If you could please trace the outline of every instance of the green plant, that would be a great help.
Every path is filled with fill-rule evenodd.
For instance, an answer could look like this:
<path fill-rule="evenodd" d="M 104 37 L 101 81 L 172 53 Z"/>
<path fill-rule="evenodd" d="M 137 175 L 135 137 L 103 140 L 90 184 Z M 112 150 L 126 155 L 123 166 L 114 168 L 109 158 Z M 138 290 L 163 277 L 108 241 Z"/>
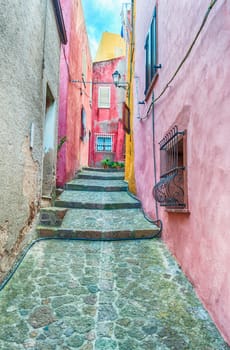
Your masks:
<path fill-rule="evenodd" d="M 115 162 L 110 162 L 112 163 L 111 166 L 113 168 L 117 168 L 119 163 Z"/>
<path fill-rule="evenodd" d="M 124 163 L 122 162 L 116 162 L 111 160 L 107 158 L 105 160 L 104 158 L 101 162 L 102 165 L 106 168 L 124 168 Z"/>
<path fill-rule="evenodd" d="M 109 160 L 108 165 L 109 168 L 112 168 L 114 163 L 113 161 Z"/>
<path fill-rule="evenodd" d="M 61 138 L 58 144 L 57 148 L 57 152 L 59 152 L 62 146 L 66 141 L 67 143 L 67 137 L 65 136 Z"/>
<path fill-rule="evenodd" d="M 109 163 L 111 162 L 110 159 L 106 158 L 107 159 L 103 159 L 101 162 L 101 164 L 105 167 L 109 167 Z"/>

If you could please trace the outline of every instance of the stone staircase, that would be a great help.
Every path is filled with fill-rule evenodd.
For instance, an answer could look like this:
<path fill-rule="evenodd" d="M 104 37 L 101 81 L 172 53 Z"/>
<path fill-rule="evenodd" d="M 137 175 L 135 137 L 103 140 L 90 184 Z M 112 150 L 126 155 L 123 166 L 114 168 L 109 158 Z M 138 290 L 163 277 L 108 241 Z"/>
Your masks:
<path fill-rule="evenodd" d="M 104 240 L 136 239 L 145 238 L 151 238 L 157 235 L 160 231 L 159 227 L 155 225 L 144 217 L 140 202 L 136 199 L 129 195 L 127 183 L 123 179 L 125 174 L 121 171 L 112 171 L 109 169 L 85 168 L 78 174 L 76 178 L 66 184 L 65 189 L 55 201 L 55 206 L 41 209 L 40 216 L 40 222 L 37 228 L 40 237 L 51 237 L 75 239 Z"/>

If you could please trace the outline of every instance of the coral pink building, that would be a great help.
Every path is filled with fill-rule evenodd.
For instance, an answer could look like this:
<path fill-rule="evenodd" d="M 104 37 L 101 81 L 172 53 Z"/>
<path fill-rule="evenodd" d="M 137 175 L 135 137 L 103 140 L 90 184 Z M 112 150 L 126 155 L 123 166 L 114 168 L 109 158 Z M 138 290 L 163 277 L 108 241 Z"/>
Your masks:
<path fill-rule="evenodd" d="M 125 145 L 125 134 L 122 121 L 123 103 L 125 100 L 126 93 L 125 89 L 116 87 L 113 83 L 112 74 L 117 70 L 120 74 L 121 81 L 125 79 L 126 62 L 125 58 L 126 48 L 125 41 L 117 34 L 108 32 L 104 32 L 101 38 L 93 66 L 93 85 L 92 114 L 92 130 L 90 148 L 90 165 L 93 166 L 100 167 L 102 159 L 109 159 L 113 161 L 124 161 Z"/>
<path fill-rule="evenodd" d="M 88 164 L 91 121 L 91 84 L 85 83 L 92 80 L 92 66 L 87 34 L 84 19 L 82 5 L 80 0 L 73 0 L 67 1 L 61 0 L 66 27 L 68 42 L 66 46 L 62 46 L 61 54 L 60 79 L 60 94 L 58 131 L 59 149 L 57 163 L 57 185 L 62 186 L 73 177 L 76 171 L 83 166 L 87 166 Z"/>
<path fill-rule="evenodd" d="M 171 1 L 136 0 L 135 55 L 135 104 L 134 127 L 135 149 L 135 172 L 137 192 L 146 213 L 153 218 L 159 217 L 163 222 L 163 239 L 194 286 L 198 295 L 225 339 L 230 343 L 230 275 L 229 271 L 230 259 L 230 216 L 229 212 L 230 192 L 229 176 L 230 172 L 230 158 L 228 152 L 230 129 L 229 103 L 230 97 L 230 4 L 226 1 L 213 1 L 207 0 L 187 1 L 185 6 L 183 1 Z M 193 46 L 193 41 L 200 28 L 200 32 Z"/>
<path fill-rule="evenodd" d="M 92 115 L 92 135 L 91 140 L 90 165 L 100 167 L 103 159 L 107 158 L 113 161 L 123 161 L 124 159 L 125 148 L 124 144 L 125 140 L 125 134 L 122 121 L 122 108 L 125 97 L 125 91 L 121 88 L 116 88 L 113 84 L 112 75 L 116 70 L 120 72 L 124 71 L 124 66 L 125 62 L 124 57 L 120 57 L 116 58 L 103 61 L 97 62 L 93 64 L 93 92 Z"/>

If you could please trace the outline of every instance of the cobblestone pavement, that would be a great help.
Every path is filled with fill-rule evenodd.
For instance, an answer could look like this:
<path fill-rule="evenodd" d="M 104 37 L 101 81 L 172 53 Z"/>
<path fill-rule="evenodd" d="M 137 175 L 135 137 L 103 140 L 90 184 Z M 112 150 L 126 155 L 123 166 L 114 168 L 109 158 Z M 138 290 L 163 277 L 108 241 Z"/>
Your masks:
<path fill-rule="evenodd" d="M 92 176 L 96 179 L 105 179 L 109 180 L 118 179 L 123 180 L 124 178 L 124 172 L 122 171 L 114 171 L 109 172 L 102 169 L 100 170 L 102 171 L 94 171 L 90 170 L 85 170 L 81 172 L 77 173 L 77 177 L 80 178 L 87 178 L 91 179 L 92 177 Z"/>
<path fill-rule="evenodd" d="M 106 208 L 110 207 L 115 209 L 116 208 L 127 208 L 132 207 L 130 208 L 140 207 L 140 203 L 125 192 L 124 191 L 118 192 L 104 192 L 78 191 L 74 191 L 68 190 L 70 191 L 65 191 L 60 195 L 58 199 L 55 203 L 55 206 L 84 208 L 85 207 L 89 208 L 89 205 L 94 208 L 101 207 Z"/>
<path fill-rule="evenodd" d="M 0 293 L 0 350 L 70 350 L 74 349 L 85 350 L 181 350 L 186 349 L 193 350 L 230 349 L 224 342 L 208 315 L 196 297 L 192 287 L 187 281 L 161 241 L 155 239 L 147 240 L 104 242 L 49 240 L 37 242 L 29 251 L 13 277 Z"/>
<path fill-rule="evenodd" d="M 151 233 L 152 233 L 153 229 L 153 224 L 144 219 L 143 212 L 139 209 L 134 209 L 122 210 L 124 209 L 108 210 L 103 211 L 101 210 L 88 210 L 80 209 L 80 212 L 75 209 L 70 209 L 67 213 L 63 221 L 61 228 L 63 229 L 75 229 L 81 227 L 81 230 L 85 230 L 92 231 L 96 230 L 100 232 L 106 231 L 110 232 L 114 230 L 116 231 L 118 230 L 122 232 L 124 230 L 130 229 L 130 231 L 135 231 L 139 230 L 143 232 L 145 229 Z M 78 213 L 78 215 L 75 214 Z"/>
<path fill-rule="evenodd" d="M 127 183 L 126 183 L 122 180 L 113 180 L 106 178 L 108 179 L 92 179 L 94 178 L 88 179 L 77 178 L 65 184 L 65 189 L 70 190 L 84 190 L 88 191 L 90 187 L 91 191 L 127 191 L 128 187 Z"/>
<path fill-rule="evenodd" d="M 74 179 L 65 185 L 65 189 L 55 201 L 55 207 L 46 208 L 41 210 L 39 225 L 36 227 L 40 237 L 71 238 L 99 240 L 110 240 L 150 238 L 159 235 L 160 229 L 155 223 L 146 218 L 141 207 L 141 203 L 132 195 L 128 191 L 128 184 L 123 180 L 124 172 L 118 171 L 106 171 L 102 169 L 93 170 L 89 168 L 78 173 Z M 63 207 L 62 211 L 58 210 Z"/>

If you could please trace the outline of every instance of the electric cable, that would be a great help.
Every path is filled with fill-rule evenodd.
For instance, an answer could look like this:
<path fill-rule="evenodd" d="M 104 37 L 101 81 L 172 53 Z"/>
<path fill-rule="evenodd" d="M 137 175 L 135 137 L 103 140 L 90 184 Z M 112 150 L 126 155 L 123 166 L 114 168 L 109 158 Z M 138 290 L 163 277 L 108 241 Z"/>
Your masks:
<path fill-rule="evenodd" d="M 146 114 L 143 118 L 140 118 L 140 120 L 143 120 L 148 118 L 148 116 L 153 104 L 154 103 L 159 100 L 168 88 L 171 82 L 173 81 L 183 65 L 189 56 L 201 32 L 204 27 L 210 13 L 212 9 L 218 0 L 212 0 L 204 17 L 198 31 L 195 36 L 193 41 L 182 60 L 178 66 L 176 70 L 161 92 L 151 103 L 148 110 Z"/>

